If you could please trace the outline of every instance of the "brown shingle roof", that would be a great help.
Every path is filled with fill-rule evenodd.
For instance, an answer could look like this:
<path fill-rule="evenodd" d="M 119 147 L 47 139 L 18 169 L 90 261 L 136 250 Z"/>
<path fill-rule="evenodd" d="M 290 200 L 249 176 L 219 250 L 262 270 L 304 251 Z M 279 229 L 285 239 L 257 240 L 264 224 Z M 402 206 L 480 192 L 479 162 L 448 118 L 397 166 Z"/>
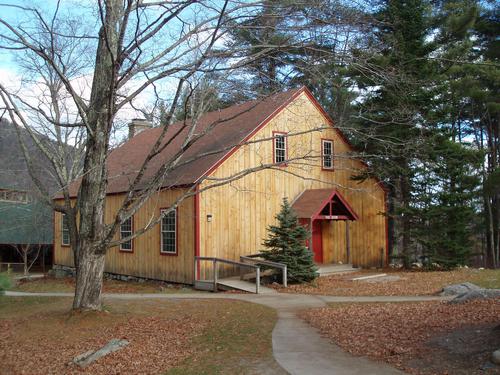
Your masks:
<path fill-rule="evenodd" d="M 252 101 L 232 106 L 222 110 L 207 113 L 200 118 L 197 125 L 196 133 L 201 133 L 215 122 L 218 124 L 206 134 L 195 142 L 182 156 L 180 160 L 180 165 L 169 173 L 163 187 L 169 187 L 193 184 L 225 157 L 234 147 L 243 142 L 268 121 L 271 117 L 282 109 L 303 91 L 308 89 L 302 88 L 273 95 L 262 100 Z M 111 152 L 107 160 L 108 172 L 108 194 L 127 191 L 130 184 L 161 132 L 163 128 L 154 128 L 142 132 Z M 179 122 L 170 126 L 165 137 L 163 145 L 172 139 L 171 143 L 158 155 L 149 164 L 143 180 L 147 182 L 163 164 L 171 159 L 180 148 L 187 135 L 189 126 L 182 130 L 183 122 Z M 75 197 L 80 181 L 75 181 L 70 188 L 71 195 Z M 197 156 L 213 153 L 212 154 L 197 158 Z M 192 157 L 197 159 L 188 162 Z"/>

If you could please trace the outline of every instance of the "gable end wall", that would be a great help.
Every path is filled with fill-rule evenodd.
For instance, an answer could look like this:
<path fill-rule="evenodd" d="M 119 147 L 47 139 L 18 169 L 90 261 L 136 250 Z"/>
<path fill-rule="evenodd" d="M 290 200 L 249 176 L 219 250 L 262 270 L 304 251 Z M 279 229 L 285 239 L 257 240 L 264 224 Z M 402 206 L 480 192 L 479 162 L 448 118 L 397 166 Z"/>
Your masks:
<path fill-rule="evenodd" d="M 240 255 L 255 253 L 262 250 L 262 242 L 266 235 L 266 226 L 276 223 L 274 217 L 279 210 L 283 197 L 293 201 L 304 189 L 325 188 L 336 188 L 346 198 L 360 217 L 358 221 L 350 223 L 350 239 L 353 264 L 364 267 L 379 266 L 385 261 L 386 243 L 386 219 L 381 213 L 385 212 L 385 193 L 377 181 L 370 179 L 360 183 L 349 179 L 355 171 L 366 167 L 360 162 L 349 158 L 350 147 L 340 133 L 332 127 L 325 130 L 298 135 L 293 134 L 310 130 L 329 123 L 327 118 L 303 91 L 301 94 L 276 115 L 261 129 L 251 137 L 250 142 L 272 137 L 274 132 L 286 132 L 290 134 L 288 141 L 288 155 L 289 159 L 308 154 L 312 159 L 299 163 L 292 163 L 285 168 L 269 169 L 250 174 L 232 183 L 200 193 L 199 206 L 199 241 L 200 255 L 238 260 Z M 240 147 L 209 175 L 216 178 L 227 178 L 245 169 L 272 162 L 273 152 L 272 141 L 268 140 Z M 345 247 L 345 222 L 323 222 L 324 263 L 346 261 L 342 257 Z M 320 160 L 322 139 L 334 139 L 335 167 L 334 172 L 322 170 Z M 201 188 L 208 186 L 211 181 L 204 181 Z M 211 221 L 207 222 L 207 215 L 211 215 Z"/>

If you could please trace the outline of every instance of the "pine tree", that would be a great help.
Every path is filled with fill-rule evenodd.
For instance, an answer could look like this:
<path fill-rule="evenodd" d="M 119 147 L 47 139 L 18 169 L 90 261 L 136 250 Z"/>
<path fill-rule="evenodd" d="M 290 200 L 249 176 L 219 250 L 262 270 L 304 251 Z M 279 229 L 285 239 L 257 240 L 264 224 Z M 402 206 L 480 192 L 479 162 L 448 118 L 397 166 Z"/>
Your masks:
<path fill-rule="evenodd" d="M 286 198 L 284 198 L 281 210 L 276 216 L 279 225 L 269 225 L 268 230 L 269 234 L 267 239 L 262 244 L 268 249 L 262 253 L 262 257 L 267 260 L 287 264 L 287 278 L 289 282 L 294 282 L 299 283 L 311 281 L 317 277 L 317 269 L 313 261 L 313 253 L 304 245 L 308 237 L 308 233 L 306 229 L 298 223 L 297 217 Z"/>

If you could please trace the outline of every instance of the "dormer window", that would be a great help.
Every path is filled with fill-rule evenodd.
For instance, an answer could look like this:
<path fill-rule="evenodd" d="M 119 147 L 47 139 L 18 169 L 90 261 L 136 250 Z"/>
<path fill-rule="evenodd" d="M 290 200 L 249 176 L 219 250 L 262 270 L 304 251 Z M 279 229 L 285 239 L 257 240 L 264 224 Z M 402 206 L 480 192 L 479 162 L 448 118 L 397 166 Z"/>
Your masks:
<path fill-rule="evenodd" d="M 321 142 L 322 156 L 321 154 L 322 165 L 322 169 L 327 170 L 332 170 L 334 169 L 333 160 L 333 151 L 334 149 L 333 140 L 329 139 L 322 139 Z"/>
<path fill-rule="evenodd" d="M 278 164 L 285 164 L 287 157 L 287 133 L 281 132 L 273 132 L 273 163 Z"/>

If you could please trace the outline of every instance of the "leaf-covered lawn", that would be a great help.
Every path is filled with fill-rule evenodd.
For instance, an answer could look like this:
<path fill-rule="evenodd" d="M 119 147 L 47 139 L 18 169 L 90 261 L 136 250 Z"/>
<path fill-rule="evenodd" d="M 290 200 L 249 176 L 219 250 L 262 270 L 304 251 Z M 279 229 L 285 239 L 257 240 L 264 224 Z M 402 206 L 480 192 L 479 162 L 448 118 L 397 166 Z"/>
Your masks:
<path fill-rule="evenodd" d="M 500 323 L 500 300 L 477 300 L 462 304 L 451 304 L 443 302 L 435 302 L 343 305 L 305 311 L 301 316 L 337 344 L 354 355 L 367 356 L 376 360 L 382 360 L 416 374 L 483 374 L 478 368 L 487 361 L 492 351 L 500 348 L 500 331 L 494 329 Z M 447 349 L 449 338 L 441 339 L 451 332 L 467 328 L 469 333 L 456 338 L 459 347 L 451 350 Z M 434 339 L 437 346 L 433 347 L 428 343 Z M 500 367 L 497 372 L 490 373 L 500 373 Z"/>
<path fill-rule="evenodd" d="M 275 311 L 262 306 L 236 301 L 150 301 L 146 300 L 132 301 L 106 301 L 106 312 L 70 313 L 71 299 L 67 298 L 0 297 L 0 374 L 52 374 L 75 373 L 98 374 L 161 374 L 167 372 L 174 374 L 233 374 L 236 368 L 238 373 L 250 374 L 262 363 L 277 366 L 272 359 L 271 332 L 276 320 Z M 113 338 L 122 338 L 131 342 L 127 347 L 98 360 L 83 371 L 67 365 L 75 356 L 89 350 L 96 350 Z"/>
<path fill-rule="evenodd" d="M 110 280 L 104 280 L 103 289 L 104 293 L 186 293 L 193 292 L 193 289 L 188 286 L 177 284 L 169 284 L 162 282 L 156 282 L 152 281 L 139 283 L 141 282 Z M 17 283 L 17 285 L 10 290 L 28 292 L 73 292 L 75 287 L 75 278 L 62 278 L 44 277 L 46 278 L 22 281 Z"/>
<path fill-rule="evenodd" d="M 313 283 L 297 285 L 291 285 L 287 288 L 279 288 L 279 292 L 347 296 L 371 296 L 412 295 L 430 295 L 439 293 L 444 286 L 468 281 L 485 288 L 500 288 L 500 270 L 457 269 L 453 271 L 427 272 L 420 271 L 410 272 L 401 272 L 389 270 L 377 271 L 366 271 L 318 278 Z M 387 281 L 379 281 L 375 279 L 362 281 L 353 281 L 352 278 L 378 273 L 387 273 L 391 279 Z M 399 278 L 393 281 L 394 277 Z"/>

